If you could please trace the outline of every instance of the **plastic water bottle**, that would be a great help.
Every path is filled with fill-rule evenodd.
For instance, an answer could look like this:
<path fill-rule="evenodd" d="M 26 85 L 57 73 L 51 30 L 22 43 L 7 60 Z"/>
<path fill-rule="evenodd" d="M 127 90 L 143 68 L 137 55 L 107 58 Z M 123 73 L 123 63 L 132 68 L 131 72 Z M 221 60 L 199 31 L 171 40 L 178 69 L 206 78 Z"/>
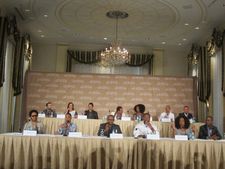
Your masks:
<path fill-rule="evenodd" d="M 104 136 L 104 129 L 101 129 L 100 134 L 100 136 Z"/>
<path fill-rule="evenodd" d="M 192 134 L 192 135 L 191 139 L 194 140 L 195 139 L 195 135 L 193 131 Z"/>

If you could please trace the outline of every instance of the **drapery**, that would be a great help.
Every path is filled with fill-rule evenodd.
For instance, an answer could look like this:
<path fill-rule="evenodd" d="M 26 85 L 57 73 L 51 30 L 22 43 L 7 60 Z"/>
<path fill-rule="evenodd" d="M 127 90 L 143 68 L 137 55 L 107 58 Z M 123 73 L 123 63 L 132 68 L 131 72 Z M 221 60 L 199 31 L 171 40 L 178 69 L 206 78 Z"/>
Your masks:
<path fill-rule="evenodd" d="M 198 79 L 198 90 L 199 100 L 203 102 L 207 102 L 209 98 L 211 90 L 211 86 L 210 63 L 210 57 L 207 51 L 206 47 L 200 47 L 199 54 L 199 62 Z"/>
<path fill-rule="evenodd" d="M 225 29 L 223 33 L 222 49 L 222 88 L 221 86 L 223 94 L 224 98 L 225 96 Z"/>
<path fill-rule="evenodd" d="M 12 80 L 14 92 L 14 96 L 21 94 L 21 92 L 23 85 L 23 76 L 24 60 L 24 41 L 25 41 L 24 37 L 20 37 L 20 35 L 18 35 L 18 37 L 16 39 L 16 44 L 14 56 L 16 57 L 14 57 L 13 74 L 13 80 Z"/>
<path fill-rule="evenodd" d="M 221 82 L 222 80 L 221 89 L 222 90 L 224 97 L 225 95 L 225 80 L 224 75 L 225 77 L 225 71 L 224 73 L 225 69 L 224 67 L 225 65 L 224 61 L 225 59 L 224 60 L 225 55 L 224 57 L 225 51 L 225 41 L 224 43 L 225 39 L 224 41 L 225 34 L 225 30 L 222 31 L 218 29 L 214 28 L 212 35 L 212 46 L 216 46 L 218 48 L 222 50 L 222 77 L 220 78 L 222 78 Z"/>
<path fill-rule="evenodd" d="M 5 79 L 5 54 L 6 50 L 7 38 L 7 32 L 8 22 L 7 18 L 3 17 L 0 17 L 0 87 L 2 87 Z"/>
<path fill-rule="evenodd" d="M 73 59 L 79 62 L 79 63 L 90 64 L 97 63 L 100 59 L 100 53 L 102 52 L 98 51 L 81 51 L 67 50 L 67 61 L 66 72 L 71 72 L 72 68 L 72 61 Z"/>
<path fill-rule="evenodd" d="M 151 61 L 152 61 L 153 55 L 151 54 L 131 54 L 131 56 L 129 62 L 127 63 L 126 64 L 130 66 L 141 66 Z"/>
<path fill-rule="evenodd" d="M 72 61 L 75 60 L 80 63 L 91 64 L 96 63 L 100 61 L 100 57 L 101 51 L 89 51 L 67 50 L 67 61 L 66 72 L 71 72 L 72 68 Z M 152 75 L 153 69 L 153 55 L 151 54 L 130 54 L 130 59 L 128 63 L 126 63 L 126 65 L 131 66 L 141 66 L 147 63 L 149 63 L 149 74 Z"/>

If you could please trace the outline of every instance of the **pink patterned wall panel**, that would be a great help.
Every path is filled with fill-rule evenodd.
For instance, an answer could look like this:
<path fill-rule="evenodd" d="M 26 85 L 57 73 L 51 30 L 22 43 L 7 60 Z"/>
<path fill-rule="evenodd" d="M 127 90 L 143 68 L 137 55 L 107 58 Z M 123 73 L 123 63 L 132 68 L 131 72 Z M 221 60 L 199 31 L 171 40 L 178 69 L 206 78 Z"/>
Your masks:
<path fill-rule="evenodd" d="M 193 112 L 194 101 L 193 92 L 193 78 L 175 77 L 162 77 L 122 75 L 109 75 L 87 74 L 56 73 L 28 72 L 26 88 L 26 112 L 34 108 L 41 112 L 45 107 L 45 102 L 51 101 L 56 109 L 57 112 L 63 113 L 66 109 L 67 103 L 71 101 L 74 102 L 76 111 L 80 113 L 86 109 L 89 102 L 93 102 L 95 106 L 95 110 L 102 116 L 109 112 L 109 110 L 114 111 L 117 106 L 120 105 L 124 107 L 125 112 L 129 109 L 133 108 L 135 104 L 144 103 L 147 111 L 151 112 L 153 116 L 160 114 L 164 109 L 167 104 L 171 105 L 173 112 L 178 113 L 182 111 L 184 105 L 189 105 L 192 112 Z"/>

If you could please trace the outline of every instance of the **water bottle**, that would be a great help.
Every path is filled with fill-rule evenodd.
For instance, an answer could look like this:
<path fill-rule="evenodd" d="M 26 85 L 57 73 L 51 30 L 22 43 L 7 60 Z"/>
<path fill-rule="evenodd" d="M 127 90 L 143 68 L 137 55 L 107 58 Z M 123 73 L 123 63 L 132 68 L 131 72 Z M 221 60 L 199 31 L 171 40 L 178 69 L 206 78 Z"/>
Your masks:
<path fill-rule="evenodd" d="M 104 136 L 104 129 L 101 129 L 100 134 L 100 136 Z"/>
<path fill-rule="evenodd" d="M 192 135 L 191 139 L 194 140 L 195 139 L 195 135 L 193 131 L 192 134 Z"/>

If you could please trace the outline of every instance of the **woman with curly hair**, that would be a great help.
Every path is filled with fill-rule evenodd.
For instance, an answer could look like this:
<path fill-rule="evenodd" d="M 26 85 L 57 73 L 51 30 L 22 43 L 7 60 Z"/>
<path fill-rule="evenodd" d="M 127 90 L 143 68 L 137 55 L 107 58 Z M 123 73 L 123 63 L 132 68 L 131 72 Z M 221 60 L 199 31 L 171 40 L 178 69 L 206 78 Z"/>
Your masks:
<path fill-rule="evenodd" d="M 177 135 L 187 135 L 190 140 L 192 138 L 190 138 L 192 135 L 193 132 L 195 136 L 196 134 L 195 128 L 194 124 L 191 128 L 190 126 L 190 122 L 189 120 L 186 116 L 182 115 L 178 115 L 180 116 L 176 117 L 175 121 L 175 125 L 172 126 L 173 130 L 173 134 L 174 136 Z"/>
<path fill-rule="evenodd" d="M 132 120 L 142 121 L 143 119 L 143 115 L 145 111 L 145 105 L 141 104 L 138 104 L 134 106 L 134 109 L 135 113 L 133 115 Z"/>

